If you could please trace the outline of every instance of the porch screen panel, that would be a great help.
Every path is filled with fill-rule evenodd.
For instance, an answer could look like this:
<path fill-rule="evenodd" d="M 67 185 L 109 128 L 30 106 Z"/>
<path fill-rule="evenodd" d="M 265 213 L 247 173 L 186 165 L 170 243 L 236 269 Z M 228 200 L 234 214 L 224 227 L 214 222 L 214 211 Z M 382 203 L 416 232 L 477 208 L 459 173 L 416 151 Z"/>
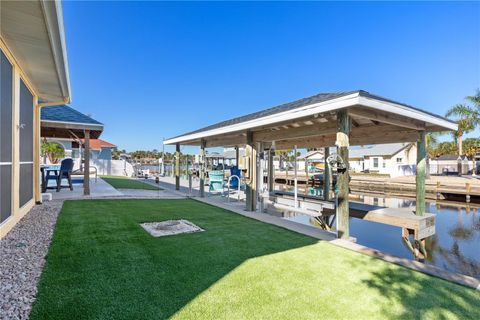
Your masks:
<path fill-rule="evenodd" d="M 2 51 L 0 49 L 0 223 L 4 221 L 11 216 L 12 210 L 12 139 L 12 115 L 13 105 L 12 101 L 13 85 L 13 68 L 12 66 Z"/>
<path fill-rule="evenodd" d="M 20 193 L 19 198 L 21 207 L 33 198 L 33 122 L 34 107 L 33 104 L 33 96 L 22 80 L 20 86 Z"/>

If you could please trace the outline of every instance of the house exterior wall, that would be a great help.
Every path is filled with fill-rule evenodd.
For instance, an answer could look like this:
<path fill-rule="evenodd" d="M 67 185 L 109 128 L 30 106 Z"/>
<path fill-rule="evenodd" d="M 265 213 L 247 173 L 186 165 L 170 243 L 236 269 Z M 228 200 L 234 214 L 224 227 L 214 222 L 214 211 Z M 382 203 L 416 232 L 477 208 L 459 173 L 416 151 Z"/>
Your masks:
<path fill-rule="evenodd" d="M 38 102 L 38 95 L 35 90 L 1 37 L 0 36 L 1 76 L 0 85 L 2 89 L 0 103 L 2 118 L 0 129 L 2 136 L 0 140 L 0 150 L 4 151 L 0 164 L 0 239 L 34 206 L 35 200 L 40 201 L 40 174 L 39 169 L 40 161 L 39 157 L 40 139 L 39 135 L 40 127 L 40 116 Z"/>

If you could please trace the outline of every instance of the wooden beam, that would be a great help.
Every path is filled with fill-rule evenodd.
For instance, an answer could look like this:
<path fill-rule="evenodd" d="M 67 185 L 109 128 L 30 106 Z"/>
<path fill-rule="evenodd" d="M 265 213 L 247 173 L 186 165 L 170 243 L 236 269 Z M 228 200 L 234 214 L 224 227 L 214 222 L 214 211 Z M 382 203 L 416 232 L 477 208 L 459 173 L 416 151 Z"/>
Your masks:
<path fill-rule="evenodd" d="M 411 129 L 416 130 L 425 130 L 425 125 L 419 123 L 415 121 L 402 119 L 400 117 L 390 114 L 382 114 L 377 111 L 364 109 L 349 109 L 348 113 L 350 117 L 356 117 L 363 118 L 389 124 Z"/>
<path fill-rule="evenodd" d="M 254 141 L 252 132 L 248 132 L 247 134 L 246 157 L 248 162 L 247 171 L 246 178 L 245 176 L 246 186 L 245 190 L 246 196 L 246 211 L 256 211 L 256 176 L 257 174 L 256 169 L 257 153 L 256 146 Z"/>
<path fill-rule="evenodd" d="M 349 239 L 349 200 L 348 202 L 349 194 L 349 169 L 348 171 L 349 163 L 349 137 L 351 126 L 351 120 L 346 110 L 341 110 L 337 112 L 337 117 L 338 129 L 336 142 L 337 148 L 337 153 L 343 160 L 346 166 L 346 169 L 338 171 L 336 184 L 337 192 L 337 234 L 339 238 L 345 239 Z"/>
<path fill-rule="evenodd" d="M 336 122 L 329 122 L 321 125 L 317 125 L 313 126 L 312 125 L 293 128 L 286 129 L 282 130 L 266 130 L 254 132 L 254 140 L 259 141 L 273 141 L 302 138 L 336 133 Z"/>
<path fill-rule="evenodd" d="M 180 189 L 180 144 L 177 143 L 176 145 L 175 162 L 175 189 L 178 190 Z"/>
<path fill-rule="evenodd" d="M 84 188 L 84 195 L 88 196 L 89 195 L 90 195 L 90 164 L 90 130 L 85 130 L 84 149 L 84 180 L 83 184 Z"/>
<path fill-rule="evenodd" d="M 409 130 L 396 126 L 388 125 L 382 125 L 378 126 L 361 126 L 356 128 L 352 128 L 349 139 L 351 146 L 358 145 L 389 143 L 402 142 L 413 142 L 418 139 L 418 135 L 417 131 Z M 330 146 L 335 144 L 336 134 L 327 134 L 329 135 L 307 137 L 300 139 L 285 139 L 277 140 L 276 143 L 277 149 L 289 149 L 296 145 L 300 148 L 316 148 Z"/>
<path fill-rule="evenodd" d="M 207 139 L 206 146 L 208 148 L 215 147 L 228 146 L 245 145 L 246 143 L 246 137 L 241 135 L 236 135 L 232 136 L 218 137 Z"/>
<path fill-rule="evenodd" d="M 417 157 L 416 180 L 416 215 L 424 216 L 425 212 L 425 186 L 426 164 L 426 159 L 427 155 L 426 150 L 426 135 L 425 131 L 419 131 L 418 137 L 417 148 Z"/>
<path fill-rule="evenodd" d="M 200 160 L 199 158 L 200 165 L 199 172 L 200 184 L 199 189 L 200 187 L 200 197 L 204 197 L 205 195 L 205 155 L 206 141 L 202 139 L 200 149 Z"/>

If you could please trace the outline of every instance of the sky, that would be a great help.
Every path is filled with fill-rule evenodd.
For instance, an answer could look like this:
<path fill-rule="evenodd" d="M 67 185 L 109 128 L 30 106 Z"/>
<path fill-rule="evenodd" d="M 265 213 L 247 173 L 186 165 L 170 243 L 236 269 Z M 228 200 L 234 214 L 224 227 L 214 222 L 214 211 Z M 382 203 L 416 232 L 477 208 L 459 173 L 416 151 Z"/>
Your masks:
<path fill-rule="evenodd" d="M 349 91 L 361 89 L 441 115 L 452 105 L 463 102 L 463 98 L 480 88 L 480 2 L 474 2 L 263 2 L 95 2 L 66 0 L 63 4 L 72 93 L 71 106 L 105 124 L 102 138 L 128 151 L 162 149 L 162 139 L 174 136 L 224 120 L 323 92 Z M 196 152 L 195 148 L 183 148 L 182 152 Z M 478 131 L 467 136 L 479 137 Z"/>

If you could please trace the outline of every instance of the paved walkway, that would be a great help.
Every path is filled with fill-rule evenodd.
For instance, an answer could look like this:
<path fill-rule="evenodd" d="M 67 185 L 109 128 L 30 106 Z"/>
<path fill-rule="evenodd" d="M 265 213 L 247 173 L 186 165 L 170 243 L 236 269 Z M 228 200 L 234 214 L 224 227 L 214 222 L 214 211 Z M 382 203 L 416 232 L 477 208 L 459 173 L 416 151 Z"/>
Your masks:
<path fill-rule="evenodd" d="M 63 187 L 58 193 L 56 190 L 48 190 L 54 200 L 88 199 L 103 198 L 163 198 L 161 199 L 183 198 L 186 196 L 184 195 L 170 191 L 167 187 L 162 190 L 125 189 L 116 189 L 99 177 L 95 182 L 93 177 L 90 182 L 90 195 L 85 197 L 84 193 L 83 184 L 73 184 L 74 191 Z M 44 196 L 44 202 L 46 199 Z"/>
<path fill-rule="evenodd" d="M 90 183 L 90 196 L 84 196 L 83 193 L 84 192 L 83 183 L 77 184 L 73 184 L 73 191 L 67 188 L 63 188 L 58 192 L 52 189 L 46 191 L 51 194 L 54 200 L 79 199 L 87 199 L 99 197 L 111 197 L 122 196 L 122 193 L 100 178 L 91 178 Z"/>

